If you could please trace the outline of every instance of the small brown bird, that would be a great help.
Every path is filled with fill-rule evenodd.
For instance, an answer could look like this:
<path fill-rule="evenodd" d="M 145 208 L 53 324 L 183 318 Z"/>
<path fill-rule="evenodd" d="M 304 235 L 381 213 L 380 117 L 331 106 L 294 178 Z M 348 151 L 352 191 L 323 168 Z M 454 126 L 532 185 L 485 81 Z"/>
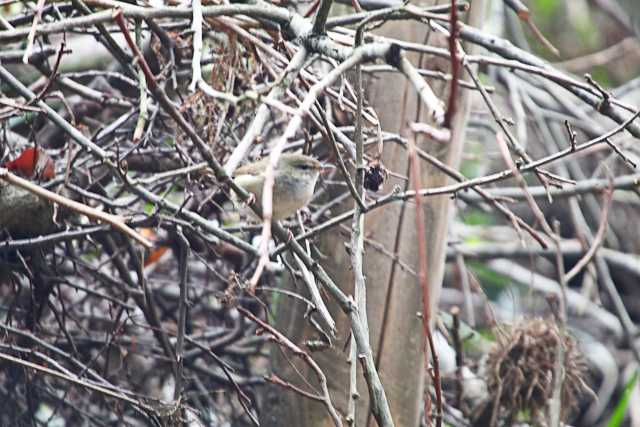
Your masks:
<path fill-rule="evenodd" d="M 292 215 L 299 209 L 307 205 L 312 198 L 316 182 L 323 167 L 319 161 L 311 157 L 297 153 L 283 153 L 280 158 L 278 165 L 274 172 L 273 203 L 273 220 L 280 220 Z M 269 160 L 269 156 L 258 161 L 239 167 L 234 174 L 234 180 L 237 185 L 254 195 L 257 203 L 261 203 L 265 178 L 265 173 Z"/>

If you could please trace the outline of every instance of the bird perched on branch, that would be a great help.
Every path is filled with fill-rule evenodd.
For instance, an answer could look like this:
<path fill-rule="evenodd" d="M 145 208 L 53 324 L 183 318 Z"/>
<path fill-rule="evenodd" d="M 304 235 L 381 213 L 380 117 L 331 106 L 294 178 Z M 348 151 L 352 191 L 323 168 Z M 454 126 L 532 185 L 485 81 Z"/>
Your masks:
<path fill-rule="evenodd" d="M 272 219 L 277 220 L 283 219 L 294 214 L 297 210 L 306 206 L 310 201 L 313 195 L 316 182 L 323 167 L 319 161 L 309 156 L 297 153 L 283 153 L 280 158 L 277 167 L 274 171 L 273 202 L 273 212 Z M 241 188 L 254 195 L 255 201 L 261 205 L 266 171 L 269 160 L 269 156 L 258 161 L 244 165 L 237 169 L 234 174 L 234 181 Z"/>

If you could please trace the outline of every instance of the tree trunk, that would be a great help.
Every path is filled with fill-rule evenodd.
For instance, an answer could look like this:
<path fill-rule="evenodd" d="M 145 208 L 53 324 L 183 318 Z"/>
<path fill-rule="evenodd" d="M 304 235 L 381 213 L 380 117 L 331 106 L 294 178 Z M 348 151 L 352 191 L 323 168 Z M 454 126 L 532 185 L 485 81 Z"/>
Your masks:
<path fill-rule="evenodd" d="M 422 323 L 422 292 L 416 275 L 418 267 L 418 240 L 416 235 L 415 202 L 391 204 L 366 214 L 364 268 L 367 290 L 367 311 L 369 319 L 370 338 L 378 369 L 390 404 L 392 416 L 396 426 L 418 426 L 424 403 L 425 351 Z M 398 74 L 384 74 L 384 78 L 367 82 L 367 98 L 378 114 L 383 130 L 409 137 L 408 123 L 427 120 L 422 116 L 417 94 L 404 77 Z M 271 387 L 263 404 L 261 426 L 295 426 L 316 427 L 333 425 L 323 404 L 279 387 Z M 340 413 L 346 416 L 349 387 L 349 350 L 350 330 L 348 318 L 329 300 L 329 308 L 337 324 L 337 336 L 331 348 L 311 354 L 326 374 L 333 402 Z M 432 312 L 436 315 L 444 269 L 449 211 L 449 196 L 427 198 L 423 206 L 427 232 L 428 272 Z M 352 295 L 354 278 L 345 245 L 350 239 L 336 228 L 323 234 L 319 241 L 319 250 L 327 257 L 317 259 L 338 285 L 348 294 Z M 452 142 L 443 144 L 416 138 L 418 146 L 455 168 L 459 166 L 467 114 L 467 94 L 463 91 L 459 98 Z M 290 299 L 276 307 L 276 327 L 301 346 L 308 340 L 317 339 L 317 335 L 303 318 L 305 305 Z M 306 390 L 319 390 L 315 377 L 303 362 L 272 348 L 273 371 L 282 378 Z M 378 34 L 413 42 L 435 44 L 423 23 L 393 21 L 385 24 Z M 385 143 L 383 163 L 390 170 L 409 177 L 407 150 L 401 144 Z M 355 426 L 372 426 L 376 423 L 370 413 L 367 388 L 358 365 L 358 402 Z M 448 178 L 422 161 L 421 166 L 423 187 L 446 185 Z M 449 71 L 449 62 L 441 59 L 434 65 L 433 57 L 420 59 L 417 55 L 408 55 L 412 64 Z M 390 177 L 383 191 L 388 192 L 396 185 L 409 190 L 408 181 Z M 446 102 L 447 84 L 429 81 L 436 94 Z M 301 293 L 287 278 L 286 287 Z M 349 199 L 343 209 L 353 208 L 353 200 Z M 446 39 L 439 35 L 441 47 L 446 47 Z M 473 2 L 475 8 L 483 2 Z"/>

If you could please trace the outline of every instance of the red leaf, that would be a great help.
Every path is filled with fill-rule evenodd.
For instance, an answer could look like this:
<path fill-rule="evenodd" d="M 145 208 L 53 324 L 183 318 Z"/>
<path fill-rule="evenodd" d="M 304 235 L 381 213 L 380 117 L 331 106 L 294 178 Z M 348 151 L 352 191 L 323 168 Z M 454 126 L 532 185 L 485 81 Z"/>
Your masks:
<path fill-rule="evenodd" d="M 5 163 L 4 167 L 26 178 L 33 178 L 41 180 L 51 180 L 55 175 L 55 168 L 53 160 L 43 150 L 33 147 L 29 147 L 22 152 L 16 159 Z"/>
<path fill-rule="evenodd" d="M 4 163 L 6 168 L 26 177 L 30 177 L 34 174 L 36 167 L 36 162 L 37 152 L 35 147 L 29 147 L 22 152 L 15 160 Z"/>

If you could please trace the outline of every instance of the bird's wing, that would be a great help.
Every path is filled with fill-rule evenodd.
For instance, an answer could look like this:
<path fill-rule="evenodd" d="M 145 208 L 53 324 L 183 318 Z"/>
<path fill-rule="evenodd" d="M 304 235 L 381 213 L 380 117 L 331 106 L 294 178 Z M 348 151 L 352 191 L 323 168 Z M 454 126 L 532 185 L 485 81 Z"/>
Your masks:
<path fill-rule="evenodd" d="M 240 174 L 235 176 L 234 181 L 238 186 L 244 189 L 249 192 L 253 193 L 257 195 L 261 194 L 264 181 L 263 177 L 249 174 Z"/>
<path fill-rule="evenodd" d="M 255 176 L 260 175 L 265 168 L 267 160 L 270 158 L 266 157 L 259 161 L 241 166 L 234 171 L 234 176 L 238 177 L 242 175 L 251 175 Z"/>

